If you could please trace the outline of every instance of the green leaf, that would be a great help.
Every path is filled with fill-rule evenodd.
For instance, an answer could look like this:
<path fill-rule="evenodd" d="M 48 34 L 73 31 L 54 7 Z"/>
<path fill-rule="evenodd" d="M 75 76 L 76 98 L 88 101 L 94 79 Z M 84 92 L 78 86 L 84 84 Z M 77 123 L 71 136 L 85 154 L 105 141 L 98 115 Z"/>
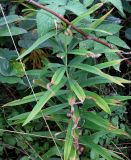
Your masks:
<path fill-rule="evenodd" d="M 69 158 L 72 147 L 73 143 L 72 131 L 73 125 L 73 121 L 70 121 L 69 125 L 68 125 L 66 137 L 65 141 L 64 150 L 64 160 L 69 160 L 70 156 Z"/>
<path fill-rule="evenodd" d="M 106 39 L 107 41 L 118 46 L 123 48 L 130 49 L 130 48 L 123 40 L 116 36 L 108 36 Z"/>
<path fill-rule="evenodd" d="M 86 1 L 88 0 L 83 0 L 83 4 L 87 7 L 91 5 L 94 1 L 95 0 L 90 0 Z"/>
<path fill-rule="evenodd" d="M 101 117 L 100 115 L 93 112 L 81 111 L 82 117 L 91 122 L 95 124 L 95 126 L 98 126 L 102 128 L 106 131 L 114 134 L 122 135 L 129 136 L 128 133 L 127 133 L 121 129 L 119 129 L 111 124 L 108 120 Z"/>
<path fill-rule="evenodd" d="M 108 52 L 104 52 L 104 53 L 106 57 L 109 62 L 113 60 L 119 60 L 121 58 L 116 54 L 118 53 L 110 52 L 106 53 Z M 115 70 L 120 71 L 120 64 L 121 63 L 117 64 L 114 66 L 113 66 Z M 121 51 L 117 51 L 115 52 L 119 52 Z"/>
<path fill-rule="evenodd" d="M 39 10 L 36 17 L 37 25 L 38 32 L 39 36 L 43 36 L 54 27 L 52 26 L 55 26 L 55 24 L 53 16 L 49 13 L 45 11 L 42 9 L 40 10 Z M 42 22 L 47 22 L 45 23 Z"/>
<path fill-rule="evenodd" d="M 115 60 L 108 62 L 101 63 L 94 66 L 100 69 L 104 69 L 109 67 L 114 66 L 121 63 L 123 60 L 122 59 L 116 60 Z"/>
<path fill-rule="evenodd" d="M 51 80 L 51 83 L 56 85 L 59 84 L 63 77 L 66 70 L 66 68 L 64 67 L 62 67 L 58 69 L 57 70 L 54 74 Z"/>
<path fill-rule="evenodd" d="M 14 36 L 26 33 L 28 32 L 24 29 L 17 27 L 12 27 L 14 26 L 10 27 L 11 34 Z M 0 37 L 5 37 L 10 36 L 10 34 L 7 28 L 6 27 L 2 27 L 0 30 Z"/>
<path fill-rule="evenodd" d="M 51 115 L 56 113 L 64 108 L 66 108 L 68 105 L 68 103 L 62 103 L 64 104 L 60 104 L 49 107 L 44 109 L 36 115 L 33 119 L 33 120 L 35 119 L 42 118 L 40 117 Z M 29 116 L 30 112 L 26 112 L 21 114 L 8 119 L 8 120 L 13 121 L 21 120 L 22 122 Z"/>
<path fill-rule="evenodd" d="M 96 32 L 100 32 L 102 35 L 103 37 L 104 33 L 106 35 L 112 35 L 112 33 L 110 32 L 104 31 L 106 30 L 97 29 L 86 27 L 87 28 L 80 27 L 80 29 L 86 31 L 84 32 L 88 32 L 87 33 L 92 31 L 98 33 Z"/>
<path fill-rule="evenodd" d="M 80 21 L 94 12 L 98 9 L 103 5 L 103 3 L 99 3 L 97 4 L 96 4 L 89 9 L 88 10 L 88 11 L 82 14 L 73 20 L 72 23 L 73 24 L 75 25 Z"/>
<path fill-rule="evenodd" d="M 121 86 L 124 86 L 120 83 L 122 82 L 118 82 L 120 81 L 114 78 L 114 77 L 107 74 L 106 74 L 99 69 L 93 66 L 92 66 L 85 64 L 80 64 L 76 65 L 73 65 L 71 66 L 85 71 L 86 71 L 100 76 L 110 80 L 111 81 Z"/>
<path fill-rule="evenodd" d="M 47 40 L 57 34 L 56 33 L 55 31 L 50 31 L 52 32 L 49 32 L 43 36 L 37 39 L 37 41 L 33 43 L 33 45 L 22 54 L 19 56 L 18 60 L 21 59 L 27 55 L 31 52 L 41 44 Z"/>
<path fill-rule="evenodd" d="M 13 102 L 9 102 L 4 105 L 3 106 L 3 107 L 8 106 L 16 106 L 29 103 L 32 102 L 36 101 L 35 100 L 34 95 L 28 95 L 30 96 L 25 96 L 24 98 L 12 101 Z M 66 94 L 69 92 L 65 90 L 59 90 L 56 94 L 55 96 L 59 96 L 65 94 Z M 37 99 L 39 100 L 45 93 L 46 92 L 38 92 L 40 93 L 35 93 Z"/>
<path fill-rule="evenodd" d="M 69 83 L 71 88 L 81 102 L 85 102 L 84 101 L 86 97 L 86 96 L 83 89 L 81 87 L 75 80 L 69 79 Z"/>
<path fill-rule="evenodd" d="M 99 37 L 107 36 L 107 34 L 108 32 L 114 34 L 118 33 L 122 27 L 123 26 L 121 26 L 117 24 L 103 24 L 101 25 L 96 29 L 105 31 L 105 34 L 103 31 L 102 33 L 98 32 L 95 34 Z M 106 34 L 106 32 L 107 32 L 107 33 Z"/>
<path fill-rule="evenodd" d="M 100 108 L 109 114 L 111 114 L 111 111 L 108 105 L 104 99 L 95 93 L 94 92 L 86 91 L 86 95 L 88 99 L 88 96 L 90 100 L 90 98 L 93 99 Z"/>
<path fill-rule="evenodd" d="M 77 15 L 80 15 L 86 12 L 87 10 L 85 6 L 81 3 L 78 1 L 69 1 L 67 5 L 66 6 L 66 10 L 67 10 L 71 11 Z M 88 18 L 89 20 L 89 17 Z"/>
<path fill-rule="evenodd" d="M 125 15 L 123 11 L 123 8 L 121 0 L 104 0 L 105 2 L 109 2 L 113 4 L 121 13 L 125 18 Z M 101 0 L 102 2 L 104 1 L 102 0 Z"/>
<path fill-rule="evenodd" d="M 24 20 L 25 19 L 21 16 L 15 15 L 8 15 L 10 16 L 6 16 L 6 21 L 7 19 L 8 24 L 18 21 Z M 0 18 L 0 26 L 6 25 L 5 19 L 4 18 Z"/>
<path fill-rule="evenodd" d="M 56 92 L 58 92 L 58 91 L 63 85 L 63 83 L 60 84 L 55 86 L 53 86 L 49 89 L 51 90 L 46 91 L 44 94 L 37 103 L 34 107 L 33 109 L 25 121 L 23 125 L 23 126 L 30 122 L 41 110 L 44 105 L 48 102 L 51 97 L 55 96 Z"/>
<path fill-rule="evenodd" d="M 103 16 L 99 19 L 98 19 L 90 25 L 90 28 L 97 28 L 108 16 L 112 11 L 114 9 L 112 9 Z"/>
<path fill-rule="evenodd" d="M 80 143 L 81 143 L 86 146 L 94 150 L 96 151 L 94 152 L 96 152 L 101 156 L 107 160 L 113 160 L 113 159 L 110 154 L 109 152 L 108 152 L 102 147 L 96 144 L 90 140 L 91 139 L 86 136 L 84 136 L 80 139 Z"/>
<path fill-rule="evenodd" d="M 82 83 L 82 87 L 92 86 L 97 85 L 108 83 L 112 83 L 112 81 L 110 81 L 110 80 L 100 76 L 95 76 L 90 78 L 89 78 L 85 81 Z M 118 77 L 112 76 L 119 81 L 121 83 L 131 83 L 131 81 Z"/>

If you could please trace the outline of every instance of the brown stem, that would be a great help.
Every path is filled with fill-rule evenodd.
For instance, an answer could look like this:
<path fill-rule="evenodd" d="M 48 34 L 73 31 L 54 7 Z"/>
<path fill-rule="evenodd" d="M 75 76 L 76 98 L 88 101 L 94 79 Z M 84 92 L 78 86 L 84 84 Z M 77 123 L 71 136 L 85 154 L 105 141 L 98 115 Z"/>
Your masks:
<path fill-rule="evenodd" d="M 76 31 L 85 37 L 85 39 L 92 40 L 97 42 L 105 46 L 106 46 L 111 49 L 114 49 L 111 44 L 108 43 L 104 41 L 89 35 L 84 32 L 75 26 L 69 21 L 65 18 L 59 14 L 48 8 L 43 5 L 42 5 L 38 3 L 33 0 L 24 0 L 26 1 L 31 4 L 32 4 L 37 7 L 42 9 L 52 14 L 57 17 L 61 20 L 67 24 Z M 125 58 L 121 53 L 117 53 L 120 57 Z M 130 61 L 126 59 L 127 63 L 130 64 L 131 64 L 131 62 Z"/>

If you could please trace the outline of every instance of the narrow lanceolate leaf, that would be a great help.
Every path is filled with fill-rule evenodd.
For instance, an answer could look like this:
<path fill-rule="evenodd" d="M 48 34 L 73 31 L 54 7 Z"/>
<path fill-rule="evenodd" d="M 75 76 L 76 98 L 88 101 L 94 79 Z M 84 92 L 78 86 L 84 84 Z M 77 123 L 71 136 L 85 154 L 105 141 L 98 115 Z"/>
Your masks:
<path fill-rule="evenodd" d="M 85 64 L 79 64 L 77 65 L 73 65 L 71 66 L 85 71 L 86 71 L 100 76 L 110 80 L 111 81 L 121 86 L 123 86 L 120 81 L 114 78 L 114 77 L 107 74 L 103 72 L 99 69 L 93 66 L 92 66 Z"/>
<path fill-rule="evenodd" d="M 94 92 L 86 91 L 87 99 L 88 97 L 93 99 L 100 108 L 109 114 L 111 114 L 111 111 L 108 105 L 104 99 L 95 93 Z"/>
<path fill-rule="evenodd" d="M 88 10 L 87 12 L 82 14 L 76 18 L 72 21 L 72 24 L 76 24 L 80 21 L 94 12 L 98 9 L 103 5 L 103 3 L 99 3 L 93 6 L 89 9 Z"/>
<path fill-rule="evenodd" d="M 87 147 L 91 148 L 92 149 L 101 156 L 105 159 L 108 160 L 114 160 L 111 156 L 109 152 L 108 152 L 102 147 L 96 144 L 92 141 L 90 140 L 91 139 L 86 136 L 84 136 L 80 139 L 80 143 L 81 143 Z"/>
<path fill-rule="evenodd" d="M 108 12 L 103 16 L 99 19 L 94 22 L 90 25 L 90 28 L 97 28 L 97 26 L 99 26 L 108 16 L 112 11 L 113 9 Z"/>
<path fill-rule="evenodd" d="M 52 32 L 49 32 L 43 36 L 37 39 L 37 41 L 33 43 L 33 45 L 22 54 L 19 56 L 18 60 L 24 57 L 30 53 L 31 52 L 42 43 L 44 42 L 55 35 L 56 35 L 56 32 L 54 31 L 50 31 Z"/>
<path fill-rule="evenodd" d="M 2 107 L 11 106 L 16 106 L 26 104 L 32 102 L 36 101 L 35 100 L 34 95 L 30 95 L 23 97 L 23 98 L 12 101 L 7 103 L 2 106 Z M 65 90 L 59 90 L 56 94 L 55 96 L 59 96 L 65 94 L 66 94 L 69 92 Z M 44 92 L 38 92 L 40 93 L 35 93 L 37 100 L 38 100 L 46 93 Z"/>
<path fill-rule="evenodd" d="M 63 83 L 58 84 L 60 85 L 53 86 L 49 89 L 51 90 L 46 91 L 42 97 L 40 99 L 37 104 L 36 104 L 31 112 L 25 121 L 23 125 L 25 125 L 30 122 L 33 118 L 35 118 L 36 115 L 40 112 L 42 108 L 48 101 L 51 97 L 55 96 L 56 92 L 58 92 L 60 88 L 64 85 L 64 81 Z"/>
<path fill-rule="evenodd" d="M 101 69 L 107 68 L 113 66 L 114 66 L 121 63 L 123 60 L 124 59 L 118 59 L 120 60 L 115 60 L 107 62 L 101 63 L 94 66 L 98 68 Z"/>
<path fill-rule="evenodd" d="M 110 2 L 111 3 L 121 12 L 124 17 L 125 15 L 123 11 L 123 8 L 121 0 L 106 0 L 106 2 Z"/>
<path fill-rule="evenodd" d="M 83 102 L 85 100 L 86 96 L 83 89 L 81 87 L 75 80 L 69 79 L 69 83 L 71 88 L 81 102 Z"/>
<path fill-rule="evenodd" d="M 73 142 L 72 131 L 73 125 L 73 121 L 70 121 L 67 131 L 65 142 L 64 149 L 64 160 L 69 160 L 70 156 L 69 158 L 70 154 L 72 148 Z"/>
<path fill-rule="evenodd" d="M 82 84 L 82 87 L 92 86 L 97 85 L 109 83 L 112 83 L 112 81 L 110 81 L 110 80 L 100 76 L 93 76 L 95 77 L 88 78 L 86 82 L 85 80 Z M 118 77 L 113 76 L 114 78 L 120 82 L 120 83 L 125 84 L 131 83 L 131 81 Z"/>
<path fill-rule="evenodd" d="M 111 124 L 110 122 L 99 115 L 94 113 L 95 112 L 91 112 L 81 111 L 81 113 L 84 119 L 85 118 L 87 120 L 91 122 L 96 126 L 94 127 L 98 126 L 104 129 L 105 131 L 120 135 L 122 135 L 129 136 L 127 132 L 123 131 L 123 130 L 116 127 Z M 95 129 L 97 129 L 96 127 Z"/>
<path fill-rule="evenodd" d="M 59 84 L 63 77 L 66 69 L 64 68 L 66 67 L 62 67 L 58 69 L 54 74 L 51 80 L 51 83 L 55 85 Z"/>
<path fill-rule="evenodd" d="M 36 119 L 40 118 L 44 116 L 51 115 L 56 113 L 64 108 L 66 108 L 68 105 L 68 103 L 63 103 L 61 104 L 55 105 L 44 109 L 35 116 L 35 118 L 33 118 L 33 120 Z M 14 121 L 21 120 L 22 122 L 26 120 L 25 119 L 29 116 L 30 112 L 25 112 L 27 113 L 23 113 L 19 115 L 13 117 L 7 120 Z"/>

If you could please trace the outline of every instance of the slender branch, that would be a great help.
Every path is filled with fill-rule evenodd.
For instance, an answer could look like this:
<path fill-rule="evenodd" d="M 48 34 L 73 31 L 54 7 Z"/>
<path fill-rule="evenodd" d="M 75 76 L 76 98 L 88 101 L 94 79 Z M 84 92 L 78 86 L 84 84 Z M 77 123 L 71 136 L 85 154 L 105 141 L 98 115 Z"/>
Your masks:
<path fill-rule="evenodd" d="M 43 5 L 42 5 L 38 3 L 33 0 L 24 0 L 27 2 L 34 5 L 35 6 L 44 10 L 50 13 L 58 18 L 64 22 L 68 25 L 73 29 L 85 37 L 85 39 L 92 40 L 101 44 L 111 49 L 114 49 L 111 44 L 108 43 L 102 40 L 95 37 L 89 35 L 81 30 L 75 26 L 69 21 L 65 18 L 59 14 L 48 8 Z M 131 64 L 131 62 L 126 58 L 119 52 L 118 54 L 117 52 L 118 55 L 126 60 L 128 64 Z"/>

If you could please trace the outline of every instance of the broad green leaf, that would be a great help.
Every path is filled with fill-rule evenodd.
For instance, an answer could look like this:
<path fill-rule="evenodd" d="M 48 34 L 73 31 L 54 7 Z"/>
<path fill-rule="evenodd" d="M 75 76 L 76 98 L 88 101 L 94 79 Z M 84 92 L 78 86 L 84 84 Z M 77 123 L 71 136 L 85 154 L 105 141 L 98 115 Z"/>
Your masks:
<path fill-rule="evenodd" d="M 58 69 L 57 70 L 54 74 L 51 80 L 51 83 L 56 85 L 59 84 L 63 77 L 66 70 L 65 67 L 62 67 Z"/>
<path fill-rule="evenodd" d="M 26 33 L 28 32 L 24 29 L 17 27 L 12 27 L 14 26 L 10 27 L 11 34 L 14 36 Z M 5 37 L 10 36 L 10 34 L 7 28 L 6 27 L 2 27 L 0 30 L 0 37 Z"/>
<path fill-rule="evenodd" d="M 81 102 L 85 102 L 84 101 L 86 97 L 86 96 L 83 89 L 81 87 L 75 80 L 69 79 L 69 83 L 71 88 Z"/>
<path fill-rule="evenodd" d="M 49 32 L 43 36 L 39 38 L 38 38 L 36 42 L 34 42 L 34 44 L 22 54 L 19 56 L 18 60 L 21 59 L 27 55 L 31 52 L 41 44 L 47 40 L 57 34 L 56 33 L 55 31 L 50 31 L 52 32 Z"/>
<path fill-rule="evenodd" d="M 56 21 L 58 22 L 62 21 L 61 20 L 57 18 L 57 17 L 50 13 L 42 9 L 40 10 L 39 10 L 36 17 L 37 25 L 38 32 L 39 36 L 43 36 L 44 35 L 52 29 L 56 28 L 57 30 L 57 25 Z M 59 4 L 55 4 L 53 3 L 49 5 L 48 4 L 48 8 L 63 16 L 64 16 L 65 12 L 65 6 L 63 5 L 61 6 L 59 2 Z M 47 22 L 45 23 L 42 22 Z"/>
<path fill-rule="evenodd" d="M 21 16 L 15 15 L 8 15 L 10 16 L 6 16 L 6 21 L 7 19 L 8 24 L 18 21 L 24 20 L 25 19 Z M 5 19 L 4 18 L 0 18 L 0 26 L 6 25 Z"/>
<path fill-rule="evenodd" d="M 99 69 L 93 66 L 92 66 L 85 64 L 79 64 L 77 65 L 73 65 L 71 66 L 85 71 L 86 71 L 100 76 L 110 80 L 111 81 L 121 86 L 124 86 L 120 83 L 122 82 L 120 82 L 112 76 L 111 76 L 107 74 L 106 74 Z"/>
<path fill-rule="evenodd" d="M 120 51 L 116 51 L 116 53 L 115 52 L 107 52 L 109 53 L 105 52 L 104 53 L 106 57 L 109 62 L 113 60 L 119 60 L 120 58 L 118 54 L 117 53 L 117 52 L 121 52 Z M 115 70 L 120 71 L 120 64 L 116 64 L 118 65 L 113 66 Z"/>
<path fill-rule="evenodd" d="M 80 15 L 86 12 L 87 10 L 85 6 L 81 3 L 78 1 L 74 2 L 76 1 L 69 1 L 66 6 L 66 10 L 68 10 L 76 14 L 76 15 Z M 89 20 L 89 17 L 88 18 Z"/>
<path fill-rule="evenodd" d="M 112 34 L 115 34 L 118 33 L 120 30 L 123 27 L 117 24 L 111 24 L 110 22 L 109 24 L 103 24 L 99 26 L 97 29 L 99 30 L 105 31 L 105 33 L 103 32 L 100 33 L 100 32 L 96 32 L 96 34 L 98 37 L 101 37 L 101 36 L 103 37 L 103 36 L 107 36 L 108 34 L 107 33 L 112 33 Z M 107 32 L 107 33 L 106 33 Z"/>
<path fill-rule="evenodd" d="M 93 13 L 103 5 L 103 3 L 98 3 L 96 4 L 89 9 L 88 10 L 88 11 L 82 14 L 76 18 L 72 21 L 72 24 L 76 25 L 77 23 L 86 17 Z"/>
<path fill-rule="evenodd" d="M 36 18 L 37 23 L 37 27 L 39 35 L 39 36 L 43 36 L 54 27 L 52 26 L 55 26 L 55 24 L 54 20 L 55 20 L 51 14 L 46 12 L 47 11 L 45 11 L 41 9 L 41 10 L 38 11 Z M 44 23 L 45 22 L 47 23 Z"/>
<path fill-rule="evenodd" d="M 72 149 L 73 141 L 72 131 L 73 125 L 73 121 L 71 120 L 68 126 L 67 131 L 65 142 L 64 149 L 64 160 L 69 160 L 70 156 L 69 158 L 71 150 Z"/>
<path fill-rule="evenodd" d="M 60 91 L 59 90 L 63 85 L 63 83 L 60 84 L 55 86 L 53 86 L 49 89 L 51 90 L 46 91 L 44 94 L 37 103 L 34 107 L 33 109 L 25 121 L 23 125 L 23 126 L 30 122 L 34 117 L 35 119 L 35 117 L 41 110 L 44 105 L 49 101 L 51 97 L 55 96 L 56 92 Z"/>
<path fill-rule="evenodd" d="M 103 110 L 109 114 L 111 114 L 111 111 L 108 105 L 104 99 L 97 94 L 93 92 L 87 91 L 86 92 L 87 100 L 89 96 L 89 100 L 90 98 L 95 101 L 98 106 Z"/>
<path fill-rule="evenodd" d="M 86 1 L 88 0 L 83 0 L 83 4 L 87 7 L 91 5 L 94 1 L 95 0 L 90 0 Z"/>
<path fill-rule="evenodd" d="M 98 19 L 90 25 L 90 28 L 97 28 L 108 16 L 112 11 L 113 9 L 108 12 L 103 16 L 99 19 Z"/>
<path fill-rule="evenodd" d="M 116 60 L 115 60 L 108 62 L 101 63 L 94 66 L 100 69 L 104 69 L 109 67 L 114 66 L 121 63 L 123 60 L 122 59 Z"/>
<path fill-rule="evenodd" d="M 123 40 L 116 36 L 108 36 L 106 39 L 107 41 L 111 43 L 116 45 L 117 46 L 128 49 L 130 49 L 130 48 Z"/>

